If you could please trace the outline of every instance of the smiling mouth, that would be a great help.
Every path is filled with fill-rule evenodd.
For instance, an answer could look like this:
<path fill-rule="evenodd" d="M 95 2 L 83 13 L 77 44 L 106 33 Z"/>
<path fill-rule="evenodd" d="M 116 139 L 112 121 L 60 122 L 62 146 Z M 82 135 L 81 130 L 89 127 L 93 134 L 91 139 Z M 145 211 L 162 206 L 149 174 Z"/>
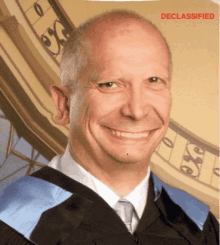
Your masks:
<path fill-rule="evenodd" d="M 126 132 L 120 131 L 113 129 L 107 127 L 107 128 L 113 135 L 121 138 L 136 139 L 142 139 L 148 137 L 151 132 L 151 130 L 138 133 Z"/>

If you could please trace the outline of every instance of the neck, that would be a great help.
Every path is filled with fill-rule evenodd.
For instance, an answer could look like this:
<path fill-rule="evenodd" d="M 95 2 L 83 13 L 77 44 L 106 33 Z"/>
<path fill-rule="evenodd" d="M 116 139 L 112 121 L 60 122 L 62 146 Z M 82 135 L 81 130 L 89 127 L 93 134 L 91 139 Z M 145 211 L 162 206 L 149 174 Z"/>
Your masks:
<path fill-rule="evenodd" d="M 78 150 L 76 152 L 70 145 L 69 150 L 72 156 L 79 165 L 80 165 L 87 171 L 106 185 L 116 193 L 120 197 L 126 196 L 143 180 L 146 175 L 148 167 L 149 161 L 139 162 L 128 162 L 130 163 L 116 161 L 113 159 L 108 159 L 105 157 L 99 157 L 98 161 L 87 154 L 77 154 Z"/>
<path fill-rule="evenodd" d="M 126 170 L 121 172 L 117 170 L 115 172 L 109 173 L 106 175 L 102 174 L 104 175 L 94 176 L 97 178 L 105 184 L 114 191 L 117 195 L 121 197 L 126 196 L 143 180 L 146 175 L 147 171 L 147 169 L 146 169 L 140 173 L 135 172 L 129 169 Z"/>

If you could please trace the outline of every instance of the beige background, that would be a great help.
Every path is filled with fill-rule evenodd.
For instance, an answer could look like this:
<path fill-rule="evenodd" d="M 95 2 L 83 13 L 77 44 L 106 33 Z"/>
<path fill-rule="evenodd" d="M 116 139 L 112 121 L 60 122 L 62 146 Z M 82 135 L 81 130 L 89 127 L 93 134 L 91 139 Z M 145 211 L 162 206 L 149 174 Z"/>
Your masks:
<path fill-rule="evenodd" d="M 218 30 L 219 8 L 217 4 L 208 0 L 175 0 L 157 1 L 151 2 L 147 1 L 137 2 L 107 2 L 76 0 L 72 1 L 66 0 L 60 0 L 60 2 L 73 23 L 77 26 L 86 19 L 107 10 L 116 9 L 126 9 L 135 11 L 147 18 L 157 25 L 167 39 L 171 49 L 173 60 L 173 71 L 171 92 L 173 99 L 173 103 L 171 111 L 171 118 L 194 134 L 214 145 L 219 145 L 219 76 L 219 34 Z M 168 20 L 161 19 L 161 13 L 169 13 L 215 13 L 215 18 L 211 20 L 203 19 L 197 20 L 187 20 L 183 19 L 179 20 Z"/>

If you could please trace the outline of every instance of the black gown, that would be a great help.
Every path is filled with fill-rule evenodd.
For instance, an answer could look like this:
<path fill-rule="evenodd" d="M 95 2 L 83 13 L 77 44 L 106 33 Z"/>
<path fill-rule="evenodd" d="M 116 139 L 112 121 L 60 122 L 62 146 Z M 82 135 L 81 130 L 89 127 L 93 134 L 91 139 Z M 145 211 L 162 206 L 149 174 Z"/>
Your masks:
<path fill-rule="evenodd" d="M 142 217 L 134 234 L 129 233 L 125 225 L 114 211 L 103 199 L 90 189 L 56 170 L 49 167 L 45 167 L 31 175 L 31 178 L 41 179 L 47 182 L 52 183 L 71 193 L 69 198 L 57 205 L 42 212 L 38 222 L 32 229 L 29 239 L 25 238 L 23 235 L 1 220 L 1 212 L 0 215 L 0 245 L 24 245 L 28 244 L 47 245 L 117 245 L 133 245 L 137 244 L 156 245 L 215 245 L 219 244 L 219 239 L 218 235 L 219 225 L 215 217 L 208 211 L 202 231 L 198 226 L 185 212 L 184 210 L 171 199 L 165 188 L 162 188 L 158 198 L 155 199 L 154 181 L 152 172 L 150 178 L 147 203 Z M 1 196 L 0 198 L 0 208 L 1 206 Z"/>

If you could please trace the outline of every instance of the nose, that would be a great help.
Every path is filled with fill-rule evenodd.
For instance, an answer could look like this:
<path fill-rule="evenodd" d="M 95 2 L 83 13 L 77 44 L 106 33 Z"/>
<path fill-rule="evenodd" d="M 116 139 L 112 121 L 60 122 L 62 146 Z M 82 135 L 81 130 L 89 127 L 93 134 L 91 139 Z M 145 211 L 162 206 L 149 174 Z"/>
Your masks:
<path fill-rule="evenodd" d="M 144 93 L 142 88 L 132 88 L 126 99 L 126 103 L 122 106 L 121 113 L 122 115 L 130 118 L 137 121 L 142 119 L 143 118 L 148 114 L 150 107 L 149 101 L 147 97 Z"/>

